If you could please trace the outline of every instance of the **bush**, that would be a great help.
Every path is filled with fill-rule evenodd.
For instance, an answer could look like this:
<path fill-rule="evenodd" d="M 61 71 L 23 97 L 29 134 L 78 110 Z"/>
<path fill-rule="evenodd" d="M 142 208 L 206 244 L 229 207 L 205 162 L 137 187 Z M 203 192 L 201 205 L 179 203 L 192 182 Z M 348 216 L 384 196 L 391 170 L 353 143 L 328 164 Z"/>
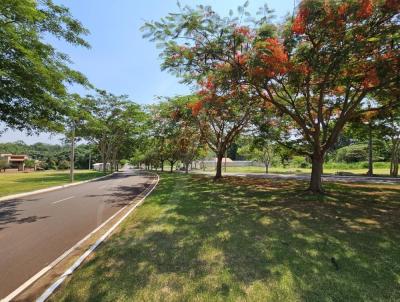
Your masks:
<path fill-rule="evenodd" d="M 26 159 L 24 163 L 26 168 L 34 168 L 35 166 L 35 160 L 30 159 Z"/>
<path fill-rule="evenodd" d="M 119 164 L 122 166 L 124 166 L 129 163 L 129 161 L 125 159 L 123 159 L 119 161 Z"/>
<path fill-rule="evenodd" d="M 290 165 L 295 168 L 310 168 L 311 166 L 311 164 L 307 161 L 305 157 L 301 156 L 293 156 L 292 160 Z"/>
<path fill-rule="evenodd" d="M 65 160 L 61 160 L 58 164 L 58 169 L 63 170 L 69 169 L 70 168 L 70 164 L 69 161 Z"/>
<path fill-rule="evenodd" d="M 57 165 L 55 160 L 49 159 L 47 160 L 42 165 L 45 170 L 55 170 L 57 169 Z"/>
<path fill-rule="evenodd" d="M 357 162 L 367 161 L 368 157 L 368 146 L 365 144 L 361 144 L 359 145 L 352 145 L 341 148 L 337 150 L 336 161 L 340 162 L 344 162 L 348 163 Z"/>
<path fill-rule="evenodd" d="M 0 171 L 3 170 L 4 170 L 10 167 L 10 164 L 6 161 L 8 160 L 0 159 Z"/>

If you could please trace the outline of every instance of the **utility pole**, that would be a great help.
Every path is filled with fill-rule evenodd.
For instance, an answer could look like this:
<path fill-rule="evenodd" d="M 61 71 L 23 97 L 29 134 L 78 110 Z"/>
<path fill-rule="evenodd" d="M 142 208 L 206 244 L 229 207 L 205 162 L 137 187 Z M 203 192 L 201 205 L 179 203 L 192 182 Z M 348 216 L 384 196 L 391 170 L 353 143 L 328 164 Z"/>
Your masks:
<path fill-rule="evenodd" d="M 91 168 L 91 151 L 89 154 L 89 166 L 88 167 L 90 172 Z"/>
<path fill-rule="evenodd" d="M 70 181 L 71 183 L 74 182 L 74 170 L 75 152 L 75 125 L 73 122 L 72 126 L 71 137 L 71 142 L 70 159 Z"/>

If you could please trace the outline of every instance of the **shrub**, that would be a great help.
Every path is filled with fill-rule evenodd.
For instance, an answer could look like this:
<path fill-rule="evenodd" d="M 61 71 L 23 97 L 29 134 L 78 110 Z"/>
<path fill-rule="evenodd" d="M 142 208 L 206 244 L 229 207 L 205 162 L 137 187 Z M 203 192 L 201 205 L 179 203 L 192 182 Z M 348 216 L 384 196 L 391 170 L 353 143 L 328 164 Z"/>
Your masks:
<path fill-rule="evenodd" d="M 24 161 L 26 169 L 27 168 L 34 168 L 35 166 L 35 160 L 29 159 L 28 159 Z"/>
<path fill-rule="evenodd" d="M 119 161 L 119 163 L 122 167 L 123 166 L 129 163 L 129 161 L 125 159 L 123 159 Z"/>
<path fill-rule="evenodd" d="M 0 159 L 0 171 L 2 170 L 6 171 L 4 170 L 10 167 L 10 164 L 6 161 L 8 160 Z"/>
<path fill-rule="evenodd" d="M 291 166 L 295 168 L 310 168 L 311 166 L 311 164 L 307 161 L 305 157 L 301 156 L 293 156 L 292 160 L 291 161 Z"/>
<path fill-rule="evenodd" d="M 65 160 L 61 160 L 58 164 L 58 169 L 63 170 L 69 169 L 70 168 L 70 164 L 69 161 Z"/>
<path fill-rule="evenodd" d="M 336 160 L 339 162 L 348 162 L 346 163 L 357 162 L 366 161 L 368 157 L 368 146 L 365 144 L 361 144 L 359 145 L 353 145 L 347 146 L 337 150 Z"/>

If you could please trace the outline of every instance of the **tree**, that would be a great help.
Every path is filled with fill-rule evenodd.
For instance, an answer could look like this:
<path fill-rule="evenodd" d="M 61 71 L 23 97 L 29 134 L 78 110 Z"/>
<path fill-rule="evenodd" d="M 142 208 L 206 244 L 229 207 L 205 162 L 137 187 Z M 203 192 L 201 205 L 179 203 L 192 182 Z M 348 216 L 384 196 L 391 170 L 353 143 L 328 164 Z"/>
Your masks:
<path fill-rule="evenodd" d="M 184 165 L 186 174 L 189 170 L 189 166 L 193 161 L 201 152 L 202 145 L 201 136 L 201 132 L 198 127 L 197 120 L 193 117 L 191 108 L 193 96 L 184 96 L 182 97 L 177 97 L 170 100 L 170 116 L 176 130 L 174 134 L 177 141 L 177 147 L 179 155 L 179 158 Z"/>
<path fill-rule="evenodd" d="M 400 78 L 394 83 L 384 89 L 379 90 L 373 95 L 376 99 L 385 101 L 390 100 L 396 100 L 396 106 L 380 113 L 378 117 L 380 133 L 384 138 L 388 139 L 391 146 L 391 156 L 390 175 L 397 178 L 399 171 L 400 145 Z"/>
<path fill-rule="evenodd" d="M 87 109 L 92 114 L 82 131 L 84 136 L 98 146 L 99 151 L 103 164 L 103 170 L 105 170 L 108 162 L 111 166 L 111 170 L 118 169 L 118 163 L 121 158 L 130 158 L 135 140 L 139 135 L 144 123 L 145 115 L 139 105 L 128 100 L 126 96 L 118 96 L 102 91 L 98 91 L 97 97 L 89 96 L 86 100 Z"/>
<path fill-rule="evenodd" d="M 379 111 L 392 105 L 392 101 L 386 103 L 378 102 L 369 108 L 366 106 L 367 96 L 379 89 L 398 82 L 399 74 L 399 1 L 336 1 L 302 0 L 299 5 L 296 17 L 288 22 L 278 36 L 271 33 L 269 26 L 260 26 L 252 49 L 254 54 L 247 64 L 250 84 L 265 101 L 272 104 L 283 114 L 289 117 L 293 123 L 291 132 L 294 139 L 303 140 L 302 144 L 295 146 L 296 152 L 310 157 L 312 162 L 312 171 L 309 190 L 315 193 L 323 192 L 321 180 L 324 159 L 327 152 L 335 143 L 343 128 L 350 119 L 367 111 Z"/>
<path fill-rule="evenodd" d="M 10 165 L 8 161 L 3 159 L 0 159 L 0 172 L 2 169 L 4 173 L 6 169 L 10 167 Z"/>
<path fill-rule="evenodd" d="M 79 21 L 73 18 L 66 7 L 54 4 L 52 0 L 40 0 L 36 1 L 24 0 L 15 1 L 11 0 L 1 0 L 0 6 L 0 121 L 10 128 L 31 132 L 39 130 L 59 131 L 63 129 L 62 120 L 68 108 L 63 98 L 67 95 L 66 83 L 76 83 L 88 86 L 88 80 L 80 73 L 69 67 L 70 60 L 67 55 L 59 52 L 51 45 L 44 42 L 43 37 L 50 35 L 74 45 L 88 47 L 90 46 L 83 38 L 88 32 Z"/>
<path fill-rule="evenodd" d="M 379 127 L 378 116 L 376 111 L 369 111 L 357 116 L 356 115 L 353 119 L 349 120 L 349 126 L 350 126 L 348 131 L 351 131 L 353 138 L 357 138 L 364 143 L 366 137 L 368 144 L 368 167 L 367 176 L 374 176 L 373 170 L 374 154 L 374 145 L 373 141 L 378 133 Z"/>
<path fill-rule="evenodd" d="M 228 148 L 237 137 L 249 124 L 253 112 L 257 110 L 260 99 L 250 93 L 249 86 L 245 84 L 245 71 L 243 67 L 247 60 L 247 52 L 253 37 L 248 27 L 239 25 L 240 18 L 247 17 L 243 7 L 238 8 L 239 16 L 234 18 L 233 14 L 228 18 L 222 18 L 208 6 L 199 6 L 195 9 L 183 7 L 179 13 L 170 14 L 159 22 L 147 22 L 142 29 L 146 31 L 145 37 L 151 37 L 151 41 L 157 41 L 162 48 L 163 68 L 182 78 L 185 83 L 196 84 L 200 89 L 191 107 L 193 116 L 197 119 L 198 126 L 201 132 L 202 138 L 209 147 L 217 155 L 217 166 L 215 180 L 222 177 L 222 160 Z"/>

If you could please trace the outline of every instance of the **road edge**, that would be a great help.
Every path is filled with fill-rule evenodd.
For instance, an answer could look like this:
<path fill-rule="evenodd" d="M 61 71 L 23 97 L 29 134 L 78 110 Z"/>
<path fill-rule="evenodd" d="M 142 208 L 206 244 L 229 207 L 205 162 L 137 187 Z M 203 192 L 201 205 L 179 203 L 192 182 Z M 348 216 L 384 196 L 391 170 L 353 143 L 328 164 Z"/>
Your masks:
<path fill-rule="evenodd" d="M 109 174 L 99 177 L 83 181 L 76 182 L 63 185 L 53 186 L 43 189 L 21 193 L 0 197 L 0 202 L 28 196 L 43 193 L 49 192 L 65 188 L 83 184 L 94 181 L 109 177 L 119 172 L 114 172 Z"/>
<path fill-rule="evenodd" d="M 43 293 L 35 302 L 43 302 L 47 300 L 54 292 L 65 280 L 69 276 L 78 268 L 91 253 L 111 235 L 114 231 L 134 210 L 143 203 L 146 198 L 150 195 L 157 186 L 159 182 L 160 178 L 157 173 L 147 172 L 156 176 L 156 181 L 144 196 L 127 211 L 117 222 L 88 249 L 60 276 L 51 286 L 46 289 Z M 120 210 L 125 209 L 131 205 L 131 203 Z"/>
<path fill-rule="evenodd" d="M 0 302 L 9 302 L 16 298 L 62 261 L 66 258 L 73 252 L 78 249 L 80 245 L 81 245 L 115 218 L 121 213 L 132 205 L 132 203 L 136 201 L 135 197 L 131 202 L 116 212 L 99 226 L 93 230 L 52 262 L 46 266 L 25 282 L 12 292 L 5 297 L 0 299 Z M 47 299 L 62 282 L 69 275 L 84 261 L 86 257 L 92 253 L 119 225 L 134 209 L 140 205 L 151 192 L 155 189 L 159 182 L 160 178 L 158 174 L 145 171 L 148 173 L 156 176 L 156 183 L 152 182 L 149 187 L 139 194 L 139 196 L 144 193 L 146 194 L 120 219 L 102 236 L 81 255 L 61 276 L 61 277 L 48 288 L 45 291 L 36 301 L 46 301 L 44 300 L 38 300 L 46 293 L 57 283 L 58 283 L 62 277 L 64 279 L 44 298 Z M 111 174 L 100 177 L 102 178 L 110 176 Z M 85 182 L 92 181 L 90 180 Z"/>

